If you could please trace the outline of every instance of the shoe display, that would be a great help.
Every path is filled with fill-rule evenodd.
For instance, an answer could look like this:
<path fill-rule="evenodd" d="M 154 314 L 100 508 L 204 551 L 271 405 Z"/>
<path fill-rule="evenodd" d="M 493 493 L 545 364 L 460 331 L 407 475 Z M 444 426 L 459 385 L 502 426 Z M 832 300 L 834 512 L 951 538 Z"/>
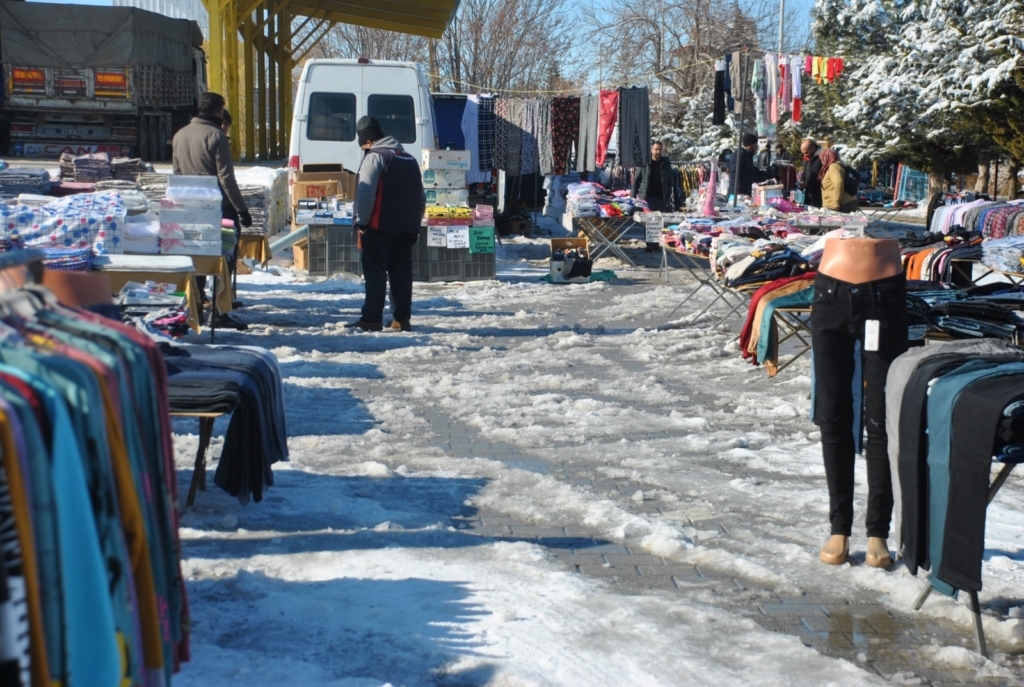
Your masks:
<path fill-rule="evenodd" d="M 361 319 L 357 321 L 343 326 L 350 329 L 355 328 L 365 331 L 372 331 L 377 332 L 382 331 L 383 327 L 382 323 L 365 322 Z"/>
<path fill-rule="evenodd" d="M 389 328 L 393 330 L 399 330 L 403 332 L 411 332 L 411 325 L 409 321 L 401 322 L 397 320 L 393 320 L 389 325 Z"/>
<path fill-rule="evenodd" d="M 234 329 L 240 331 L 244 331 L 248 329 L 248 325 L 245 323 L 233 317 L 229 314 L 222 314 L 213 318 L 213 326 L 218 329 Z"/>

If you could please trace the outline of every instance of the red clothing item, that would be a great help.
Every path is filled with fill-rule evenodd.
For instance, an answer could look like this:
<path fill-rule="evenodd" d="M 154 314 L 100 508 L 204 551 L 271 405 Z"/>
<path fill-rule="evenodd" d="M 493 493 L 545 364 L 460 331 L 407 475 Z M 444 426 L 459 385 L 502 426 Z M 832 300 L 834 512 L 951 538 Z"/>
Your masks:
<path fill-rule="evenodd" d="M 605 160 L 607 151 L 617 120 L 619 91 L 600 91 L 599 127 L 596 148 L 596 163 L 598 167 L 602 166 Z"/>
<path fill-rule="evenodd" d="M 813 280 L 816 276 L 816 272 L 809 272 L 796 276 L 779 279 L 768 283 L 759 288 L 753 295 L 748 309 L 748 313 L 739 337 L 740 348 L 744 359 L 750 358 L 752 354 L 747 351 L 747 347 L 752 332 L 753 322 L 759 301 L 767 294 L 789 283 L 804 280 Z"/>
<path fill-rule="evenodd" d="M 802 98 L 793 98 L 793 110 L 791 119 L 794 123 L 798 123 L 801 121 L 802 103 Z"/>

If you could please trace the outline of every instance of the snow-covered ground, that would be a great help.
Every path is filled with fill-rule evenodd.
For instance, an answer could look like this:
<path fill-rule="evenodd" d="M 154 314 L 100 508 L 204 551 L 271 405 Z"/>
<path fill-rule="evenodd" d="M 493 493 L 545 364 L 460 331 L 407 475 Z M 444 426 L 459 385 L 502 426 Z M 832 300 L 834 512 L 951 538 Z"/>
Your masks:
<path fill-rule="evenodd" d="M 285 271 L 239 277 L 248 333 L 218 333 L 219 341 L 260 345 L 278 355 L 285 383 L 292 462 L 275 466 L 276 483 L 263 502 L 243 508 L 219 491 L 203 492 L 183 519 L 184 556 L 193 613 L 193 657 L 175 684 L 212 686 L 245 684 L 365 687 L 385 685 L 838 685 L 915 683 L 914 671 L 871 670 L 871 647 L 847 661 L 820 653 L 792 634 L 772 632 L 751 619 L 751 611 L 700 585 L 629 593 L 608 578 L 574 572 L 535 537 L 478 537 L 474 523 L 502 517 L 543 532 L 582 533 L 673 564 L 695 566 L 711 578 L 736 579 L 776 598 L 879 604 L 891 617 L 904 618 L 924 583 L 900 566 L 888 573 L 863 566 L 864 537 L 855 531 L 852 564 L 831 568 L 816 561 L 827 532 L 827 498 L 815 426 L 807 421 L 809 378 L 805 359 L 771 379 L 739 358 L 732 333 L 706 317 L 657 330 L 684 290 L 681 284 L 656 283 L 651 270 L 618 270 L 618 282 L 553 287 L 538 280 L 547 251 L 540 241 L 518 238 L 500 248 L 499 281 L 415 287 L 413 333 L 355 334 L 341 325 L 358 318 L 363 283 L 342 277 L 306 284 Z M 966 644 L 927 643 L 907 655 L 908 665 L 955 671 L 959 678 L 997 684 L 1018 681 L 1024 641 L 1024 476 L 1016 475 L 990 507 L 982 602 L 992 661 L 970 651 L 970 615 L 966 603 L 933 596 L 918 615 L 922 622 L 961 631 Z M 176 422 L 182 484 L 187 484 L 196 443 L 194 422 Z M 864 475 L 858 464 L 858 519 L 863 517 Z"/>

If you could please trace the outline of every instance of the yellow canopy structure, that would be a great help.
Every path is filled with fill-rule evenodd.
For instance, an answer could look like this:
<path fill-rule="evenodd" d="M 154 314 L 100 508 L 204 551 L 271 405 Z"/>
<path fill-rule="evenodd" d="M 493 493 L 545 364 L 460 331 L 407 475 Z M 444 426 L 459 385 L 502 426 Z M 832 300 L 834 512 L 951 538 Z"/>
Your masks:
<path fill-rule="evenodd" d="M 256 160 L 283 159 L 287 154 L 294 88 L 291 77 L 294 69 L 335 24 L 345 23 L 440 39 L 457 10 L 459 0 L 202 0 L 209 13 L 209 47 L 208 62 L 209 90 L 223 94 L 239 130 L 232 138 L 232 153 L 236 159 Z"/>

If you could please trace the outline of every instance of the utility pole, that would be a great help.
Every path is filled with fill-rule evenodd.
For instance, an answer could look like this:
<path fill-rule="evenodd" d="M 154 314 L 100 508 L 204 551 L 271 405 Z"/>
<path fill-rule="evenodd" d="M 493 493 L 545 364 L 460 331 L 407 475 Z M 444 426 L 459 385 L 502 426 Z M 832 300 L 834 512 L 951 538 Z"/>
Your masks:
<path fill-rule="evenodd" d="M 780 0 L 780 11 L 779 32 L 778 51 L 780 55 L 783 53 L 783 45 L 785 10 L 785 0 Z"/>

